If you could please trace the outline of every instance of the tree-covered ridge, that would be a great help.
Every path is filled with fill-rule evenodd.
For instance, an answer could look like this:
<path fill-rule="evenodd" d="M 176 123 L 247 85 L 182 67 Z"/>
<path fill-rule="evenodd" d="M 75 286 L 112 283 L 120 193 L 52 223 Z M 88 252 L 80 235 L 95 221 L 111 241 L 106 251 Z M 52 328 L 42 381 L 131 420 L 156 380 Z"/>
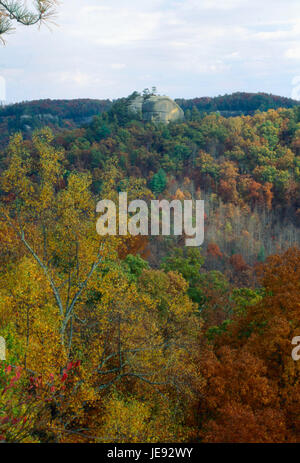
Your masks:
<path fill-rule="evenodd" d="M 278 96 L 272 94 L 262 93 L 255 93 L 237 92 L 230 95 L 226 94 L 226 95 L 214 97 L 204 97 L 189 99 L 176 99 L 177 103 L 185 110 L 192 110 L 194 107 L 201 112 L 213 112 L 218 111 L 224 115 L 254 114 L 254 112 L 258 110 L 262 111 L 266 111 L 270 109 L 289 108 L 299 105 L 299 102 L 290 98 Z"/>
<path fill-rule="evenodd" d="M 65 100 L 54 100 L 46 99 L 0 106 L 0 141 L 3 145 L 7 143 L 10 135 L 19 130 L 28 135 L 30 135 L 34 129 L 40 128 L 46 124 L 57 130 L 62 127 L 75 127 L 80 126 L 91 121 L 92 117 L 104 111 L 109 109 L 112 103 L 110 100 L 95 100 L 91 99 Z"/>
<path fill-rule="evenodd" d="M 40 114 L 50 114 L 67 119 L 73 119 L 91 116 L 101 113 L 103 110 L 107 110 L 111 105 L 111 101 L 107 99 L 105 100 L 83 99 L 61 100 L 41 99 L 43 100 L 35 100 L 28 102 L 24 102 L 7 105 L 0 107 L 0 117 L 14 116 L 29 115 L 34 116 Z"/>
<path fill-rule="evenodd" d="M 300 123 L 298 107 L 257 113 L 253 116 L 244 116 L 225 118 L 216 113 L 205 115 L 193 110 L 182 123 L 163 125 L 146 124 L 128 110 L 131 98 L 117 100 L 108 111 L 103 112 L 82 128 L 56 130 L 54 139 L 57 146 L 65 150 L 67 172 L 77 171 L 90 172 L 93 192 L 102 196 L 103 173 L 111 161 L 115 163 L 119 175 L 114 180 L 119 191 L 126 190 L 129 178 L 143 179 L 154 194 L 170 198 L 203 198 L 206 204 L 206 232 L 205 249 L 209 253 L 211 243 L 219 247 L 222 258 L 210 263 L 223 271 L 230 266 L 247 269 L 247 265 L 264 260 L 266 256 L 295 244 L 299 241 L 299 137 Z M 31 150 L 30 134 L 26 133 L 26 142 Z M 235 255 L 244 260 L 244 264 L 237 263 Z M 5 155 L 3 151 L 2 166 L 5 166 Z M 46 124 L 41 120 L 40 125 Z"/>
<path fill-rule="evenodd" d="M 92 123 L 85 128 L 62 132 L 56 138 L 57 145 L 65 147 L 69 170 L 84 170 L 92 173 L 92 189 L 101 196 L 102 173 L 108 162 L 115 158 L 118 168 L 117 188 L 121 191 L 125 188 L 129 178 L 143 178 L 154 194 L 181 198 L 200 197 L 205 200 L 207 219 L 206 246 L 211 242 L 217 244 L 230 261 L 232 254 L 241 254 L 247 263 L 252 264 L 279 249 L 285 249 L 299 241 L 299 121 L 299 108 L 272 110 L 252 116 L 225 118 L 217 114 L 202 115 L 194 111 L 183 123 L 164 125 L 144 124 L 127 111 L 127 99 L 115 103 L 109 112 L 95 117 Z"/>
<path fill-rule="evenodd" d="M 25 133 L 31 133 L 35 128 L 40 128 L 44 125 L 50 125 L 54 130 L 63 127 L 79 127 L 90 122 L 93 116 L 109 110 L 114 103 L 110 100 L 83 99 L 63 100 L 57 100 L 45 99 L 0 106 L 0 141 L 3 145 L 8 142 L 9 135 L 19 130 Z M 225 117 L 245 114 L 249 114 L 253 115 L 257 110 L 264 111 L 269 109 L 290 108 L 299 105 L 297 101 L 287 98 L 259 93 L 255 94 L 240 93 L 212 98 L 196 98 L 188 100 L 180 99 L 176 100 L 185 112 L 187 118 L 199 111 L 201 113 L 219 112 Z M 119 111 L 126 98 L 115 100 L 114 104 L 119 106 Z M 136 91 L 132 96 L 139 94 Z"/>

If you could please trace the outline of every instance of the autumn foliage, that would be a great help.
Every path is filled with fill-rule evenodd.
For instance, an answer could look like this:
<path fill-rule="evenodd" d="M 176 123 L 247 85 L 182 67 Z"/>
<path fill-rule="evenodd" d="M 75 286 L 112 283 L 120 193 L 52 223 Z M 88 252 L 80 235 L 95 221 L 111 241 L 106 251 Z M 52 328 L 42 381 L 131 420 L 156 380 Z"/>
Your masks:
<path fill-rule="evenodd" d="M 291 359 L 292 339 L 300 334 L 300 249 L 294 245 L 298 241 L 299 191 L 299 114 L 297 108 L 226 119 L 218 114 L 202 115 L 195 110 L 188 113 L 185 122 L 162 127 L 144 123 L 127 115 L 126 101 L 122 101 L 84 127 L 56 132 L 44 127 L 26 138 L 20 133 L 14 134 L 0 161 L 0 335 L 6 340 L 7 360 L 0 363 L 0 441 L 10 442 L 300 442 L 300 363 Z M 205 243 L 201 249 L 186 248 L 181 237 L 99 236 L 96 232 L 96 204 L 100 197 L 117 201 L 120 190 L 128 192 L 128 199 L 204 199 L 207 206 L 205 217 Z"/>

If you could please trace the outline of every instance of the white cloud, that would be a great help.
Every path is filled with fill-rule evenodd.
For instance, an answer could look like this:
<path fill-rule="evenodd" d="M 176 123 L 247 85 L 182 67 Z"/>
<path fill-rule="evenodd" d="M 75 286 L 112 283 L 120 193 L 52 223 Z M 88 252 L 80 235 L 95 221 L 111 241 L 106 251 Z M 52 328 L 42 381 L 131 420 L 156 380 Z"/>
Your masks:
<path fill-rule="evenodd" d="M 183 8 L 187 9 L 208 10 L 214 10 L 218 11 L 223 10 L 231 10 L 249 3 L 249 0 L 193 0 L 185 0 L 183 3 Z"/>
<path fill-rule="evenodd" d="M 92 41 L 95 45 L 114 46 L 123 46 L 132 42 L 137 42 L 151 39 L 163 16 L 161 12 L 146 12 L 133 10 L 129 7 L 116 8 L 112 6 L 97 6 L 93 7 L 84 7 L 79 10 L 80 23 L 80 27 L 76 28 L 72 26 L 68 28 L 67 33 L 71 36 L 77 39 Z"/>
<path fill-rule="evenodd" d="M 285 56 L 290 59 L 294 59 L 299 60 L 300 58 L 300 46 L 295 46 L 297 47 L 290 48 L 285 52 Z"/>
<path fill-rule="evenodd" d="M 115 70 L 122 70 L 122 69 L 126 68 L 126 64 L 122 63 L 112 63 L 110 67 Z"/>
<path fill-rule="evenodd" d="M 291 91 L 291 77 L 300 73 L 297 68 L 300 57 L 299 41 L 300 35 L 300 1 L 295 0 L 258 0 L 132 0 L 126 3 L 122 0 L 64 0 L 60 7 L 60 15 L 57 20 L 59 27 L 54 27 L 51 34 L 45 27 L 39 32 L 34 28 L 19 28 L 16 34 L 9 37 L 7 47 L 1 50 L 0 74 L 6 78 L 9 98 L 14 100 L 47 97 L 70 98 L 74 97 L 115 98 L 154 85 L 173 96 L 195 96 L 219 94 L 236 90 L 258 90 L 287 94 Z"/>
<path fill-rule="evenodd" d="M 88 73 L 85 73 L 78 71 L 74 73 L 72 72 L 66 71 L 64 72 L 58 73 L 56 76 L 58 82 L 75 84 L 79 86 L 87 86 L 95 83 L 99 83 L 101 81 L 100 80 L 92 76 Z"/>
<path fill-rule="evenodd" d="M 300 37 L 300 21 L 295 21 L 284 24 L 279 24 L 275 30 L 269 31 L 265 31 L 255 34 L 255 37 L 264 41 L 272 40 L 272 41 L 276 40 L 285 41 L 294 40 Z"/>

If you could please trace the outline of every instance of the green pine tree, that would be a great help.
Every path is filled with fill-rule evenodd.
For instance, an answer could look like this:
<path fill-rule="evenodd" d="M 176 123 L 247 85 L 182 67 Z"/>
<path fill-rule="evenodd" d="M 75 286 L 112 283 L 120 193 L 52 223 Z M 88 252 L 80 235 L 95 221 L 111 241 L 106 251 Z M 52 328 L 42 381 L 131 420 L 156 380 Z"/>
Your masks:
<path fill-rule="evenodd" d="M 263 245 L 262 245 L 259 251 L 257 259 L 258 259 L 258 261 L 262 263 L 265 262 L 266 258 L 265 249 Z"/>
<path fill-rule="evenodd" d="M 162 169 L 160 169 L 157 173 L 153 175 L 152 180 L 151 178 L 150 186 L 153 192 L 157 194 L 161 193 L 165 190 L 167 183 L 167 177 L 165 171 Z"/>

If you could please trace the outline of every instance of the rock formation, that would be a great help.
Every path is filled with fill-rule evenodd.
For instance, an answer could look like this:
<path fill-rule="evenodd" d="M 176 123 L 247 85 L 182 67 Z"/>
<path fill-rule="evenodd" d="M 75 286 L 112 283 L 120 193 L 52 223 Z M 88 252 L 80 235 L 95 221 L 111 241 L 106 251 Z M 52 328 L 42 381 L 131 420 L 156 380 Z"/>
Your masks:
<path fill-rule="evenodd" d="M 170 98 L 166 96 L 159 96 L 153 95 L 149 97 L 138 96 L 133 100 L 129 106 L 130 110 L 136 113 L 140 113 L 144 121 L 149 122 L 153 122 L 168 123 L 171 121 L 182 121 L 184 118 L 184 114 L 183 110 L 179 107 L 177 103 Z"/>

